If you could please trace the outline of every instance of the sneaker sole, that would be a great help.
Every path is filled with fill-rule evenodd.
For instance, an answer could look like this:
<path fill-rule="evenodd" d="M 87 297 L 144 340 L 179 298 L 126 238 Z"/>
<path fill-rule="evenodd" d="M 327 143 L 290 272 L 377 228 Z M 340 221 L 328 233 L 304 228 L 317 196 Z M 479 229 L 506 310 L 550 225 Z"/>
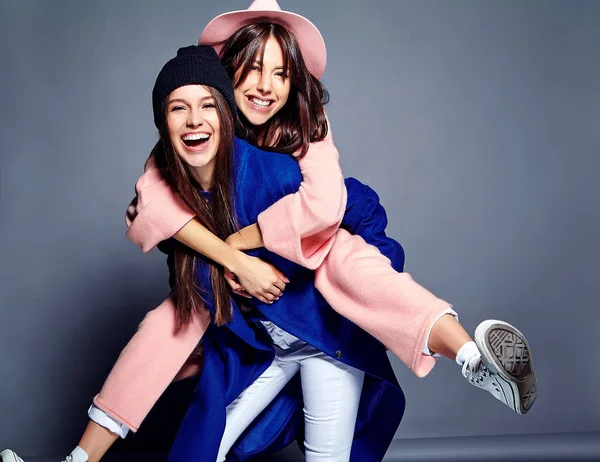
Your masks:
<path fill-rule="evenodd" d="M 482 354 L 482 358 L 491 370 L 510 388 L 512 396 L 507 396 L 513 403 L 515 411 L 520 414 L 526 414 L 536 400 L 537 394 L 537 381 L 533 367 L 533 363 L 529 346 L 525 336 L 517 329 L 506 322 L 494 320 L 489 320 L 481 323 L 475 331 L 475 341 Z"/>
<path fill-rule="evenodd" d="M 0 460 L 3 462 L 21 462 L 22 460 L 13 451 L 9 450 L 5 450 L 0 453 Z"/>

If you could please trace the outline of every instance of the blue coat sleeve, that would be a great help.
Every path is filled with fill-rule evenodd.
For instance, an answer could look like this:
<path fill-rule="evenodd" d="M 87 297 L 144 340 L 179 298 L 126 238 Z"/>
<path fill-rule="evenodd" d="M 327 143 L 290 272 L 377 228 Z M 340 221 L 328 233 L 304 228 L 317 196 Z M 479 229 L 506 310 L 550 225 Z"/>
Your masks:
<path fill-rule="evenodd" d="M 380 202 L 379 197 L 373 189 L 353 178 L 347 178 L 345 182 L 348 193 L 348 200 L 345 214 L 340 226 L 353 234 L 359 235 L 368 243 L 378 248 L 380 252 L 391 260 L 392 267 L 398 272 L 402 272 L 405 259 L 404 250 L 398 242 L 388 237 L 385 232 L 388 222 L 386 212 Z"/>
<path fill-rule="evenodd" d="M 404 264 L 404 251 L 400 244 L 386 235 L 385 230 L 388 222 L 385 210 L 380 203 L 377 193 L 368 186 L 353 178 L 346 178 L 345 183 L 348 193 L 347 208 L 341 226 L 353 234 L 359 235 L 368 243 L 378 248 L 382 254 L 390 259 L 395 270 L 401 272 Z M 251 204 L 247 204 L 250 209 L 259 206 L 262 210 L 286 195 L 297 191 L 302 181 L 302 177 L 298 163 L 290 156 L 261 150 L 242 141 L 240 145 L 246 151 L 248 160 L 251 164 L 245 165 L 246 176 L 252 176 L 256 184 L 260 183 L 265 188 L 268 199 L 268 204 L 257 204 L 258 196 L 250 198 Z M 248 177 L 243 180 L 248 185 Z"/>
<path fill-rule="evenodd" d="M 276 202 L 283 197 L 289 194 L 297 192 L 303 179 L 298 162 L 289 155 L 279 153 L 264 151 L 256 147 L 252 147 L 252 154 L 257 156 L 266 187 L 267 192 L 271 201 L 270 205 Z"/>

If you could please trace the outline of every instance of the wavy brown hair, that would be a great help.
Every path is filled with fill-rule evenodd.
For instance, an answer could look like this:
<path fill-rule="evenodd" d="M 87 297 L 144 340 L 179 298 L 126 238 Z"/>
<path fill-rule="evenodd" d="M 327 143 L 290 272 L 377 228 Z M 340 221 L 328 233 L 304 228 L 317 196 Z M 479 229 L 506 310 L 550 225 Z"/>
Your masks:
<path fill-rule="evenodd" d="M 258 145 L 260 140 L 266 140 L 262 149 L 289 154 L 298 159 L 306 154 L 310 143 L 322 140 L 327 134 L 328 129 L 324 106 L 329 102 L 329 95 L 323 84 L 308 71 L 297 41 L 293 34 L 281 25 L 265 21 L 245 26 L 240 29 L 224 42 L 221 52 L 221 60 L 232 80 L 235 88 L 245 81 L 256 59 L 262 63 L 266 41 L 273 36 L 281 47 L 284 59 L 284 65 L 287 70 L 291 85 L 290 93 L 287 103 L 264 126 L 258 127 L 251 125 L 240 110 L 238 112 L 241 123 L 236 126 L 236 135 L 254 145 Z"/>
<path fill-rule="evenodd" d="M 220 144 L 217 152 L 211 192 L 211 201 L 200 195 L 200 188 L 189 171 L 188 167 L 176 153 L 170 139 L 166 120 L 167 100 L 163 104 L 162 117 L 159 124 L 159 139 L 152 152 L 156 160 L 157 166 L 172 190 L 180 196 L 202 225 L 223 240 L 236 231 L 234 200 L 233 161 L 233 143 L 234 125 L 233 118 L 229 105 L 219 91 L 207 86 L 214 99 L 220 122 Z M 222 325 L 232 319 L 231 297 L 223 273 L 223 268 L 212 261 L 201 256 L 193 250 L 183 245 L 175 245 L 173 249 L 174 254 L 175 274 L 172 278 L 172 294 L 175 303 L 177 319 L 179 328 L 189 324 L 195 314 L 204 309 L 206 299 L 207 289 L 198 285 L 195 270 L 197 260 L 202 259 L 209 267 L 215 311 L 213 320 L 216 325 Z"/>

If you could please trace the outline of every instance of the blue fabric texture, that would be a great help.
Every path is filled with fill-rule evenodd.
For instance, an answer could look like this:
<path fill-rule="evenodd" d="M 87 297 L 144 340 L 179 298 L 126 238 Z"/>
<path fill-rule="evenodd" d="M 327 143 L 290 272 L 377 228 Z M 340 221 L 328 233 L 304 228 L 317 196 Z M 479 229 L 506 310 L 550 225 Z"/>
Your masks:
<path fill-rule="evenodd" d="M 250 253 L 271 262 L 283 272 L 291 282 L 286 287 L 285 295 L 271 306 L 252 299 L 258 317 L 267 319 L 330 356 L 365 372 L 365 379 L 361 396 L 351 456 L 352 462 L 381 461 L 395 434 L 404 413 L 405 400 L 383 345 L 373 337 L 333 310 L 314 287 L 314 273 L 262 248 Z M 234 299 L 232 321 L 221 327 L 210 326 L 204 337 L 204 369 L 169 456 L 169 462 L 215 461 L 225 425 L 226 407 L 272 364 L 274 353 L 269 337 L 239 306 L 240 299 Z M 240 228 L 257 222 L 258 214 L 284 196 L 297 191 L 302 180 L 298 163 L 289 156 L 263 151 L 237 138 L 234 144 L 235 207 Z M 294 378 L 241 436 L 229 453 L 227 461 L 246 461 L 279 450 L 295 440 L 303 441 L 303 404 L 299 378 Z M 377 195 L 372 189 L 355 179 L 350 178 L 345 181 L 348 192 L 348 207 L 341 226 L 354 234 L 358 234 L 388 257 L 396 270 L 403 271 L 404 253 L 400 245 L 385 235 L 387 217 Z M 195 270 L 199 285 L 211 294 L 208 266 L 200 260 Z M 211 296 L 206 296 L 207 308 L 214 314 L 214 307 Z"/>

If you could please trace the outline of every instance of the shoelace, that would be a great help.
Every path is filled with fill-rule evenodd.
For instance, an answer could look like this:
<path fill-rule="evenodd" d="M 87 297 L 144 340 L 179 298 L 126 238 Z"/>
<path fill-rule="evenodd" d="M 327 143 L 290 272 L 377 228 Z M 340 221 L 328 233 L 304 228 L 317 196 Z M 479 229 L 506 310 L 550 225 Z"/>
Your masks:
<path fill-rule="evenodd" d="M 467 363 L 467 369 L 473 373 L 478 373 L 481 368 L 482 368 L 483 364 L 481 360 L 481 356 L 478 354 L 474 354 L 469 360 Z"/>
<path fill-rule="evenodd" d="M 485 364 L 481 359 L 480 355 L 475 355 L 467 361 L 463 366 L 465 372 L 468 371 L 470 381 L 475 384 L 480 384 L 489 378 L 491 379 L 490 383 L 494 388 L 497 393 L 501 393 L 497 380 L 493 377 L 491 372 Z"/>

